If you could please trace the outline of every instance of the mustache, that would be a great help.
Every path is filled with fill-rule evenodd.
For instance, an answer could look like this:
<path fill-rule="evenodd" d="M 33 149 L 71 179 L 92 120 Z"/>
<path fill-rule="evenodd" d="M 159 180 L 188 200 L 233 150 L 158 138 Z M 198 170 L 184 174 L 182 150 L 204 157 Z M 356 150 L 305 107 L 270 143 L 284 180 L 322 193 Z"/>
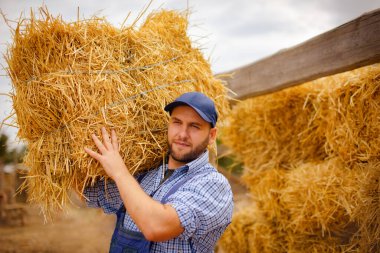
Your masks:
<path fill-rule="evenodd" d="M 187 145 L 191 145 L 191 143 L 185 140 L 181 139 L 175 139 L 171 142 L 173 143 L 177 143 Z"/>

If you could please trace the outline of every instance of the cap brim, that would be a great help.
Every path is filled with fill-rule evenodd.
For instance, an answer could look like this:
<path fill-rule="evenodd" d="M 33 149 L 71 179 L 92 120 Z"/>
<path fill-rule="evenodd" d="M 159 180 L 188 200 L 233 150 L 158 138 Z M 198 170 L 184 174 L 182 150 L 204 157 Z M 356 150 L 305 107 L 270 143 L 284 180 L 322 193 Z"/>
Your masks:
<path fill-rule="evenodd" d="M 172 110 L 176 107 L 180 105 L 185 105 L 190 106 L 190 105 L 184 102 L 178 101 L 174 101 L 174 102 L 167 104 L 164 108 L 164 110 L 170 113 L 171 113 Z"/>
<path fill-rule="evenodd" d="M 181 105 L 185 105 L 190 107 L 194 109 L 201 117 L 203 119 L 207 122 L 212 124 L 212 120 L 208 117 L 201 111 L 194 106 L 185 102 L 179 101 L 175 101 L 165 106 L 164 110 L 170 113 L 171 115 L 172 110 L 176 107 Z M 213 126 L 214 128 L 214 125 Z"/>

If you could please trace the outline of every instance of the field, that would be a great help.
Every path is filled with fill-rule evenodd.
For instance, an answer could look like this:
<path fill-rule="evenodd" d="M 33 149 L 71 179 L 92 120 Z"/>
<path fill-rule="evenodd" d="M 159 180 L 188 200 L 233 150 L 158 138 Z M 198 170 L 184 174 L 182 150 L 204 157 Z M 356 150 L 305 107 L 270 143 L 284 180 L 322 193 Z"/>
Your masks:
<path fill-rule="evenodd" d="M 10 225 L 0 227 L 0 253 L 14 253 L 19 252 L 34 253 L 63 253 L 76 252 L 80 253 L 91 252 L 107 252 L 109 243 L 113 231 L 114 221 L 114 216 L 103 214 L 101 210 L 86 208 L 71 208 L 61 215 L 52 223 L 45 223 L 37 208 L 32 206 L 25 206 L 28 208 L 24 226 Z"/>
<path fill-rule="evenodd" d="M 109 243 L 113 232 L 115 221 L 114 215 L 106 215 L 101 210 L 83 207 L 77 200 L 76 203 L 80 207 L 71 207 L 64 213 L 57 215 L 58 218 L 52 223 L 44 224 L 43 218 L 39 213 L 38 208 L 24 204 L 27 209 L 24 227 L 16 224 L 4 226 L 0 226 L 0 253 L 16 253 L 20 252 L 27 253 L 69 253 L 108 252 Z M 239 183 L 235 177 L 226 175 L 230 180 L 234 193 L 235 205 L 236 209 L 245 204 L 246 199 L 245 190 Z"/>

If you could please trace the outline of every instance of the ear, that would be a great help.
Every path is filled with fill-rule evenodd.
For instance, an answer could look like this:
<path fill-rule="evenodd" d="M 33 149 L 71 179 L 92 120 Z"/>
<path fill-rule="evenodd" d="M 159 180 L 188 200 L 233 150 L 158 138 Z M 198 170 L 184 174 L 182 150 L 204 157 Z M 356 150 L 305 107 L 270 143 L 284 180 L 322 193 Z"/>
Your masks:
<path fill-rule="evenodd" d="M 208 143 L 209 145 L 213 144 L 216 140 L 217 134 L 217 128 L 215 127 L 213 128 L 211 128 L 209 134 L 209 143 Z"/>

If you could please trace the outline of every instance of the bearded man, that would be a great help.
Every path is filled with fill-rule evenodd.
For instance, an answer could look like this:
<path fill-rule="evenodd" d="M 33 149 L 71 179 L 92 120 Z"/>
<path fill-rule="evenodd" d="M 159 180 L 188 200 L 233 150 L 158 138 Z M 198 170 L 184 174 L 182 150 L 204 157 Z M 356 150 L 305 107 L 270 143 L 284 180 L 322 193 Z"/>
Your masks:
<path fill-rule="evenodd" d="M 136 178 L 130 174 L 118 151 L 118 143 L 116 133 L 112 130 L 111 135 L 102 127 L 103 142 L 94 135 L 91 136 L 100 152 L 84 148 L 90 156 L 99 161 L 107 174 L 113 181 L 107 185 L 107 194 L 101 180 L 94 186 L 85 188 L 85 195 L 89 206 L 102 208 L 107 213 L 116 213 L 117 221 L 110 247 L 110 252 L 114 253 L 137 252 L 213 252 L 217 241 L 231 221 L 233 202 L 231 187 L 225 177 L 216 170 L 209 162 L 209 157 L 207 146 L 215 142 L 217 134 L 216 124 L 218 115 L 212 100 L 201 92 L 190 92 L 182 95 L 164 108 L 170 115 L 168 130 L 168 137 L 169 149 L 167 161 L 157 168 L 140 175 Z"/>

